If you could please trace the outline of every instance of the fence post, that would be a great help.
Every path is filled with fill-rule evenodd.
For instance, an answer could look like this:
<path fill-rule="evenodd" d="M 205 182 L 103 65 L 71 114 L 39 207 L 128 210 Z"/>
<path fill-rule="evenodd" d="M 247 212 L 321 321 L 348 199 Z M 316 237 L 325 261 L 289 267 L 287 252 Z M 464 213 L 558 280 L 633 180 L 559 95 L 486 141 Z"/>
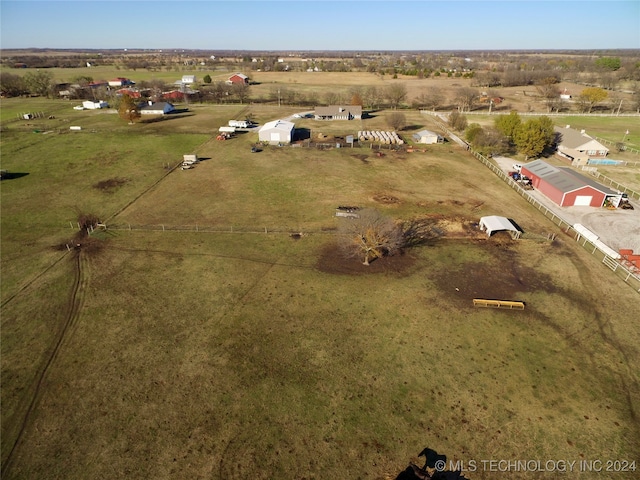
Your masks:
<path fill-rule="evenodd" d="M 165 230 L 165 228 L 163 224 L 162 227 L 163 233 Z"/>

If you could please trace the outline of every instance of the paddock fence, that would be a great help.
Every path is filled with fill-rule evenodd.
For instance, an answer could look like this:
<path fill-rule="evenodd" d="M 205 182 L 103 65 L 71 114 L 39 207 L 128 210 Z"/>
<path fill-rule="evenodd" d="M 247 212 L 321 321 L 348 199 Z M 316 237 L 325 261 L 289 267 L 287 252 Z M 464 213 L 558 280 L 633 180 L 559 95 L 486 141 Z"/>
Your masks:
<path fill-rule="evenodd" d="M 572 226 L 569 222 L 565 220 L 555 212 L 549 209 L 534 198 L 523 188 L 490 160 L 481 154 L 471 149 L 467 143 L 461 140 L 443 124 L 436 120 L 440 128 L 451 138 L 457 139 L 457 143 L 461 143 L 471 154 L 511 187 L 546 217 L 582 246 L 586 250 L 612 271 L 628 285 L 632 287 L 637 293 L 640 293 L 640 270 L 628 268 L 616 259 L 611 257 L 602 251 L 593 243 L 586 238 Z"/>

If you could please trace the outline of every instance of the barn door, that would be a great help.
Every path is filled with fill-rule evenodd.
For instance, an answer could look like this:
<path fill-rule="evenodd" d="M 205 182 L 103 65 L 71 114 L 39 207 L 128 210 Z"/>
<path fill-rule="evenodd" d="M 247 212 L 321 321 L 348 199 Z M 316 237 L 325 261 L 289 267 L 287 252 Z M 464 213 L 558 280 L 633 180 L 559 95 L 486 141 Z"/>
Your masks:
<path fill-rule="evenodd" d="M 591 196 L 576 196 L 574 203 L 574 206 L 590 206 L 593 197 Z"/>

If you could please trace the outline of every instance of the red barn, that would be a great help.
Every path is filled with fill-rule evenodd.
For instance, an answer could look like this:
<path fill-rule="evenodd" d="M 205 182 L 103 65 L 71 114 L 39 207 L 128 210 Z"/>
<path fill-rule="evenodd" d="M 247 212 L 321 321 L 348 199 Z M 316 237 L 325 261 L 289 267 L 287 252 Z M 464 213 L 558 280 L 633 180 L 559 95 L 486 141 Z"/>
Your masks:
<path fill-rule="evenodd" d="M 245 75 L 241 73 L 235 73 L 235 74 L 229 77 L 226 83 L 231 84 L 249 84 L 249 78 Z"/>
<path fill-rule="evenodd" d="M 555 167 L 541 160 L 537 160 L 522 166 L 521 173 L 531 179 L 533 187 L 560 206 L 582 206 L 603 207 L 606 198 L 610 198 L 617 204 L 621 198 L 621 194 L 599 184 L 593 180 L 578 173 L 566 167 Z"/>

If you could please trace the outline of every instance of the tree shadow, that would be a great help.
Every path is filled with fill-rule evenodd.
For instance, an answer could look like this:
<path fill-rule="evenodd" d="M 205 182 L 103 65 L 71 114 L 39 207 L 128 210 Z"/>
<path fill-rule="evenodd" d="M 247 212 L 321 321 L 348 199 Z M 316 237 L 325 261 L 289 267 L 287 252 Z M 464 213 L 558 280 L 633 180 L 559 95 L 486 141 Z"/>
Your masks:
<path fill-rule="evenodd" d="M 11 180 L 21 178 L 25 176 L 29 175 L 29 173 L 23 172 L 11 172 L 3 171 L 0 175 L 0 180 Z"/>
<path fill-rule="evenodd" d="M 418 246 L 429 244 L 434 244 L 437 240 L 445 235 L 445 232 L 437 226 L 437 219 L 421 219 L 419 220 L 413 220 L 402 225 L 402 234 L 404 241 L 404 246 L 408 248 Z"/>

